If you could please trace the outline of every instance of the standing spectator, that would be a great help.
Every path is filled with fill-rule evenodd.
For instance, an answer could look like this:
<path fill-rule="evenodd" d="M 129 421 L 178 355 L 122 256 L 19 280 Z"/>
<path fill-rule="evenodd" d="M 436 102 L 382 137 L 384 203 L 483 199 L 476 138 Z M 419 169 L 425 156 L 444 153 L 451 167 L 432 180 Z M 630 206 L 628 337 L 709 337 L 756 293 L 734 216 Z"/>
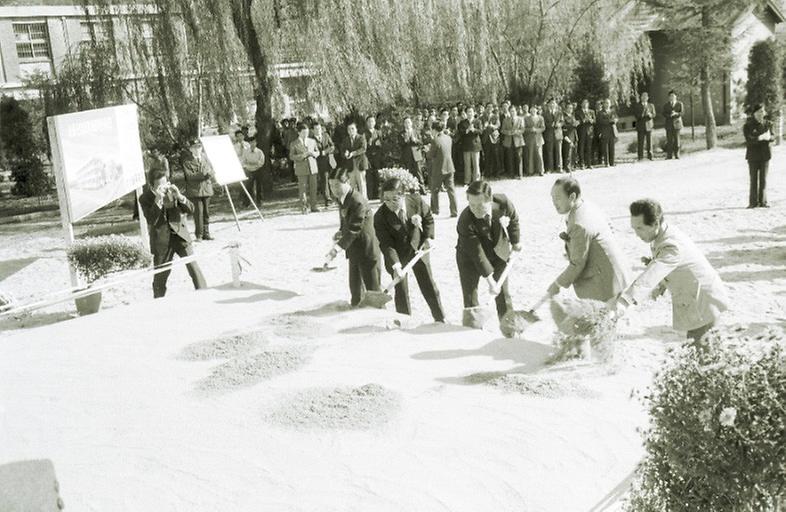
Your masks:
<path fill-rule="evenodd" d="M 595 104 L 595 124 L 593 140 L 593 163 L 595 164 L 602 165 L 603 159 L 602 149 L 600 135 L 600 127 L 598 123 L 599 119 L 599 114 L 603 107 L 603 100 L 597 100 Z"/>
<path fill-rule="evenodd" d="M 262 201 L 263 195 L 263 178 L 265 159 L 263 151 L 256 146 L 256 142 L 252 141 L 241 163 L 242 163 L 245 172 L 249 179 L 248 191 L 257 205 Z M 244 194 L 242 201 L 245 206 L 250 206 L 250 199 Z"/>
<path fill-rule="evenodd" d="M 376 119 L 373 115 L 366 118 L 366 124 L 365 135 L 367 143 L 367 148 L 366 152 L 369 164 L 369 168 L 367 171 L 367 195 L 369 199 L 377 199 L 379 194 L 379 187 L 378 172 L 382 165 L 382 143 L 381 132 L 376 127 Z"/>
<path fill-rule="evenodd" d="M 151 250 L 156 268 L 170 263 L 176 253 L 180 257 L 186 257 L 194 254 L 190 236 L 185 221 L 185 215 L 193 212 L 193 205 L 166 176 L 162 169 L 154 169 L 149 176 L 149 185 L 140 197 L 139 202 L 148 224 Z M 164 297 L 167 289 L 166 285 L 171 269 L 155 274 L 153 280 L 153 292 L 154 298 Z M 197 262 L 194 261 L 186 264 L 195 289 L 207 288 L 206 282 Z"/>
<path fill-rule="evenodd" d="M 289 150 L 290 156 L 294 164 L 294 169 L 298 182 L 298 193 L 301 205 L 301 213 L 305 215 L 309 212 L 309 207 L 311 212 L 318 212 L 317 201 L 317 174 L 318 170 L 316 158 L 319 156 L 319 152 L 316 141 L 309 137 L 309 127 L 303 122 L 299 122 L 296 126 L 299 133 L 299 137 L 291 143 Z"/>
<path fill-rule="evenodd" d="M 439 205 L 439 197 L 440 189 L 443 185 L 448 195 L 451 217 L 457 217 L 457 207 L 454 186 L 454 178 L 455 170 L 452 159 L 452 140 L 445 125 L 438 121 L 432 125 L 432 141 L 428 157 L 431 167 L 430 191 L 431 195 L 431 210 L 434 215 L 438 215 L 440 210 Z"/>
<path fill-rule="evenodd" d="M 195 241 L 208 240 L 214 240 L 209 231 L 209 208 L 210 198 L 214 195 L 212 183 L 214 176 L 214 172 L 202 150 L 201 142 L 197 138 L 188 142 L 189 150 L 183 153 L 181 162 L 186 181 L 186 195 L 194 205 Z"/>
<path fill-rule="evenodd" d="M 543 116 L 545 124 L 543 154 L 544 152 L 544 166 L 546 172 L 559 172 L 561 169 L 561 147 L 562 135 L 563 115 L 558 106 L 556 99 L 552 97 L 549 100 Z"/>
<path fill-rule="evenodd" d="M 348 260 L 349 272 L 349 284 L 351 295 L 351 306 L 357 307 L 362 299 L 363 286 L 370 291 L 380 291 L 380 251 L 373 224 L 373 214 L 361 192 L 350 186 L 347 168 L 338 168 L 331 173 L 330 182 L 331 191 L 339 206 L 340 222 L 340 230 L 333 236 L 337 247 L 343 249 Z M 334 259 L 338 250 L 335 246 L 328 255 Z"/>
<path fill-rule="evenodd" d="M 746 157 L 749 167 L 750 183 L 748 208 L 763 207 L 769 207 L 766 196 L 766 181 L 771 152 L 770 145 L 773 139 L 771 122 L 765 119 L 766 114 L 764 106 L 756 103 L 752 108 L 752 114 L 747 120 L 743 128 L 746 145 Z"/>
<path fill-rule="evenodd" d="M 539 115 L 537 106 L 533 105 L 530 108 L 530 114 L 526 119 L 526 124 L 525 128 L 528 168 L 531 175 L 543 175 L 542 147 L 544 142 L 542 134 L 545 130 L 545 123 L 543 117 Z"/>
<path fill-rule="evenodd" d="M 421 189 L 421 193 L 425 193 L 424 186 L 424 180 L 421 167 L 424 157 L 422 151 L 422 143 L 419 133 L 414 129 L 413 120 L 408 116 L 404 118 L 403 130 L 400 143 L 402 159 L 403 164 L 418 181 Z"/>
<path fill-rule="evenodd" d="M 296 129 L 296 119 L 283 119 L 282 124 L 283 129 L 282 136 L 282 142 L 284 150 L 284 154 L 281 156 L 284 158 L 283 163 L 287 166 L 286 171 L 293 180 L 294 178 L 294 169 L 290 165 L 291 159 L 289 158 L 288 149 L 293 141 L 298 137 L 298 133 Z"/>
<path fill-rule="evenodd" d="M 574 105 L 571 103 L 567 103 L 564 110 L 563 116 L 562 145 L 561 143 L 563 170 L 572 172 L 576 164 L 576 151 L 578 139 L 577 131 L 578 121 L 574 114 Z"/>
<path fill-rule="evenodd" d="M 667 159 L 679 159 L 680 143 L 680 133 L 683 126 L 682 116 L 683 114 L 683 106 L 682 102 L 677 101 L 677 96 L 674 90 L 669 92 L 669 100 L 665 105 L 663 109 L 663 115 L 665 119 L 666 139 L 666 145 Z"/>
<path fill-rule="evenodd" d="M 525 124 L 525 119 L 519 116 L 515 106 L 511 105 L 508 111 L 508 115 L 503 123 L 501 131 L 503 136 L 503 151 L 505 156 L 506 166 L 506 171 L 514 176 L 521 178 L 523 175 L 522 161 L 523 155 Z"/>
<path fill-rule="evenodd" d="M 367 199 L 366 172 L 368 165 L 368 160 L 366 155 L 367 143 L 365 136 L 358 133 L 357 127 L 354 122 L 350 122 L 347 126 L 347 136 L 343 153 L 345 161 L 345 167 L 348 172 L 350 186 L 361 194 L 364 199 Z"/>
<path fill-rule="evenodd" d="M 581 110 L 577 113 L 578 127 L 578 163 L 581 168 L 592 168 L 592 148 L 593 134 L 595 122 L 595 111 L 589 108 L 589 101 L 585 98 L 581 103 Z"/>
<path fill-rule="evenodd" d="M 655 106 L 649 102 L 648 92 L 642 92 L 640 96 L 640 102 L 635 105 L 633 109 L 633 113 L 636 120 L 637 138 L 637 153 L 639 162 L 644 159 L 645 148 L 648 160 L 653 160 L 652 147 L 652 132 L 654 125 L 654 119 L 656 115 Z"/>
<path fill-rule="evenodd" d="M 328 184 L 328 178 L 331 172 L 336 166 L 334 154 L 335 150 L 334 144 L 330 136 L 320 123 L 314 123 L 312 130 L 312 136 L 316 143 L 319 154 L 317 158 L 317 167 L 318 171 L 317 186 L 319 192 L 323 195 L 325 207 L 327 207 L 330 201 L 330 190 Z"/>
<path fill-rule="evenodd" d="M 480 170 L 481 134 L 481 128 L 480 123 L 475 117 L 474 108 L 470 107 L 466 111 L 466 118 L 461 121 L 458 126 L 458 131 L 460 135 L 463 154 L 464 170 L 464 182 L 469 183 L 480 179 L 481 175 Z"/>
<path fill-rule="evenodd" d="M 451 132 L 449 125 L 448 127 L 449 115 L 449 110 L 445 108 L 443 108 L 440 112 L 440 121 L 443 125 L 449 135 L 452 135 L 452 130 Z"/>
<path fill-rule="evenodd" d="M 618 120 L 616 114 L 611 107 L 611 102 L 608 98 L 603 101 L 601 109 L 597 115 L 597 123 L 600 139 L 601 155 L 604 165 L 615 167 L 615 145 L 617 137 L 617 133 L 616 124 Z"/>
<path fill-rule="evenodd" d="M 459 110 L 458 106 L 454 106 L 450 109 L 450 113 L 447 122 L 447 126 L 451 133 L 455 135 L 459 120 Z"/>
<path fill-rule="evenodd" d="M 489 177 L 496 176 L 501 173 L 503 168 L 501 163 L 500 128 L 498 117 L 492 113 L 483 126 L 482 142 L 483 152 L 482 165 L 483 175 Z"/>

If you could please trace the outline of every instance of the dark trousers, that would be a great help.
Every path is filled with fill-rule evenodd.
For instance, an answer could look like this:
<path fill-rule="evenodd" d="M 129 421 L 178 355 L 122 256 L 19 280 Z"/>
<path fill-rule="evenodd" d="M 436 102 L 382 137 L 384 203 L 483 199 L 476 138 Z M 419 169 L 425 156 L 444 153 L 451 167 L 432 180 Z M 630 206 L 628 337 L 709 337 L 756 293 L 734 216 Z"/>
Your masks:
<path fill-rule="evenodd" d="M 464 303 L 464 307 L 474 307 L 479 305 L 478 298 L 478 289 L 480 278 L 481 277 L 473 263 L 464 259 L 461 255 L 457 254 L 457 262 Z M 501 319 L 508 310 L 512 310 L 512 302 L 509 290 L 507 279 L 502 285 L 500 293 L 495 300 L 498 317 Z M 493 275 L 494 279 L 498 279 L 508 264 L 499 258 L 495 256 L 492 262 L 494 270 Z"/>
<path fill-rule="evenodd" d="M 430 309 L 433 319 L 437 322 L 443 322 L 445 318 L 438 289 L 433 277 L 430 265 L 428 261 L 428 255 L 413 265 L 413 273 L 423 296 Z M 395 303 L 396 311 L 402 314 L 411 315 L 411 310 L 408 286 L 408 275 L 395 286 Z M 411 258 L 401 261 L 402 265 L 406 265 Z"/>
<path fill-rule="evenodd" d="M 700 341 L 703 336 L 710 330 L 714 327 L 714 321 L 704 326 L 688 331 L 686 337 L 691 339 L 695 342 Z"/>
<path fill-rule="evenodd" d="M 492 177 L 500 175 L 503 171 L 503 165 L 501 161 L 501 145 L 489 143 L 484 145 L 481 163 L 483 176 L 488 177 Z"/>
<path fill-rule="evenodd" d="M 324 199 L 325 206 L 327 206 L 330 200 L 330 194 L 329 187 L 328 174 L 328 170 L 320 167 L 317 176 L 317 189 L 318 193 L 322 195 Z"/>
<path fill-rule="evenodd" d="M 195 198 L 190 198 L 194 206 L 194 212 L 193 214 L 195 226 L 195 235 L 196 239 L 201 239 L 205 236 L 209 236 L 209 207 L 210 197 L 193 197 Z"/>
<path fill-rule="evenodd" d="M 454 173 L 443 174 L 438 171 L 432 172 L 430 189 L 431 195 L 431 200 L 430 204 L 433 215 L 438 215 L 440 210 L 439 200 L 440 186 L 444 186 L 448 196 L 450 211 L 451 216 L 457 216 L 457 205 L 455 192 Z"/>
<path fill-rule="evenodd" d="M 645 151 L 646 149 L 646 155 L 651 161 L 653 157 L 652 152 L 652 142 L 651 131 L 637 131 L 637 155 L 639 160 L 643 160 Z"/>
<path fill-rule="evenodd" d="M 578 137 L 578 161 L 580 166 L 585 167 L 590 167 L 592 164 L 592 133 L 588 132 L 582 133 L 580 130 Z"/>
<path fill-rule="evenodd" d="M 187 242 L 175 234 L 171 234 L 169 247 L 165 252 L 158 254 L 154 254 L 154 264 L 156 268 L 166 264 L 172 261 L 175 253 L 180 257 L 185 257 L 193 254 L 193 249 L 190 242 Z M 154 298 L 159 298 L 165 295 L 167 288 L 166 284 L 171 271 L 171 268 L 154 275 L 153 280 L 153 290 Z M 206 288 L 206 282 L 197 261 L 185 264 L 192 280 L 195 289 L 199 289 Z"/>
<path fill-rule="evenodd" d="M 246 172 L 246 176 L 248 177 L 246 188 L 249 193 L 257 205 L 261 202 L 263 196 L 262 179 L 262 169 L 256 171 Z M 241 198 L 242 205 L 249 206 L 250 202 L 248 196 L 243 191 Z"/>
<path fill-rule="evenodd" d="M 604 165 L 611 166 L 615 166 L 615 145 L 616 139 L 612 136 L 608 137 L 600 137 L 601 155 L 602 161 Z"/>
<path fill-rule="evenodd" d="M 349 258 L 349 283 L 351 295 L 351 306 L 357 306 L 360 302 L 363 295 L 363 290 L 380 291 L 380 276 L 381 278 L 380 268 L 377 260 L 370 260 L 363 258 Z"/>
<path fill-rule="evenodd" d="M 368 199 L 377 199 L 379 196 L 379 187 L 378 170 L 369 168 L 366 173 L 367 195 Z"/>
<path fill-rule="evenodd" d="M 506 171 L 510 176 L 517 177 L 521 177 L 523 174 L 523 164 L 522 160 L 523 150 L 523 145 L 518 147 L 504 148 L 504 152 L 506 161 Z"/>
<path fill-rule="evenodd" d="M 562 142 L 562 162 L 563 170 L 569 171 L 573 170 L 576 164 L 576 145 L 574 141 L 569 142 L 564 140 Z"/>
<path fill-rule="evenodd" d="M 748 161 L 750 180 L 749 195 L 749 206 L 763 206 L 767 204 L 766 189 L 766 180 L 768 171 L 769 161 Z"/>
<path fill-rule="evenodd" d="M 560 170 L 561 166 L 561 149 L 560 140 L 556 138 L 553 133 L 549 134 L 547 132 L 544 136 L 543 157 L 544 155 L 544 165 L 546 172 L 551 172 Z"/>
<path fill-rule="evenodd" d="M 680 144 L 680 130 L 675 129 L 666 127 L 666 146 L 667 158 L 679 158 Z"/>

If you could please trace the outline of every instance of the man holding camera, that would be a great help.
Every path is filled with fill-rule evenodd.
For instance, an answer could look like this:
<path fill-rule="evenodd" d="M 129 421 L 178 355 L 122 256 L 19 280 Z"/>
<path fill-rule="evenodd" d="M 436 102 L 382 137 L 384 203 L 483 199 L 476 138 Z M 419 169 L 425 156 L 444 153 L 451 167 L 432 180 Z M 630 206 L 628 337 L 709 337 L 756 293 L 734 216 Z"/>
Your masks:
<path fill-rule="evenodd" d="M 753 106 L 751 115 L 746 122 L 743 128 L 746 144 L 746 159 L 749 165 L 750 184 L 748 208 L 769 207 L 766 196 L 766 181 L 768 168 L 771 157 L 771 150 L 770 145 L 774 139 L 772 132 L 772 124 L 765 118 L 766 112 L 763 105 L 759 104 Z"/>
<path fill-rule="evenodd" d="M 194 210 L 193 204 L 180 191 L 177 186 L 169 182 L 164 171 L 158 169 L 151 172 L 149 185 L 140 197 L 139 203 L 148 223 L 151 250 L 156 268 L 167 265 L 172 261 L 174 254 L 184 257 L 193 255 L 191 236 L 185 222 L 186 214 L 192 214 Z M 164 297 L 166 290 L 166 285 L 171 269 L 154 274 L 153 283 L 154 298 Z M 185 264 L 196 289 L 206 288 L 205 279 L 196 261 Z"/>

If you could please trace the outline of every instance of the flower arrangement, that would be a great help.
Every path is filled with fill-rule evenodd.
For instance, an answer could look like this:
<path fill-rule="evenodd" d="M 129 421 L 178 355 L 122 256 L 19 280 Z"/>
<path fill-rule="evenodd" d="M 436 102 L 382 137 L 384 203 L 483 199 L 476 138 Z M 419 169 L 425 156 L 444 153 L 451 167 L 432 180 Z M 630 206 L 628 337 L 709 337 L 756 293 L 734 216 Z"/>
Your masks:
<path fill-rule="evenodd" d="M 151 264 L 151 257 L 148 251 L 139 243 L 126 236 L 118 235 L 106 235 L 79 240 L 69 247 L 67 254 L 68 260 L 80 275 L 90 284 L 114 272 L 133 269 L 144 268 Z"/>
<path fill-rule="evenodd" d="M 394 167 L 390 168 L 383 168 L 378 171 L 378 175 L 379 183 L 381 184 L 392 178 L 398 178 L 402 183 L 405 189 L 409 192 L 418 191 L 420 186 L 416 178 L 407 170 L 403 168 Z"/>
<path fill-rule="evenodd" d="M 688 341 L 670 353 L 666 368 L 657 375 L 645 401 L 648 406 L 651 424 L 644 434 L 647 455 L 637 471 L 637 478 L 626 508 L 632 511 L 694 512 L 700 510 L 724 512 L 781 510 L 786 498 L 786 465 L 782 464 L 786 456 L 786 367 L 786 339 L 781 329 L 773 329 L 755 334 L 740 328 L 709 332 L 699 343 Z"/>

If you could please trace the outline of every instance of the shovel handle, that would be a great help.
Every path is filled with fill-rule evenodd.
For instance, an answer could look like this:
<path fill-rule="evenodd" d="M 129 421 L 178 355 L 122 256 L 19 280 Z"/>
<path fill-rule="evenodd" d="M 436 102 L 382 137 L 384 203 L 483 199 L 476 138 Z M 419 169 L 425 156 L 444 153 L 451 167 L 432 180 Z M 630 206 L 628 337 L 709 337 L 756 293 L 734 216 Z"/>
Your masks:
<path fill-rule="evenodd" d="M 408 263 L 401 271 L 400 277 L 398 276 L 394 277 L 392 281 L 389 283 L 385 289 L 385 292 L 390 293 L 395 287 L 412 269 L 417 262 L 424 256 L 429 253 L 433 249 L 430 247 L 427 249 L 419 249 Z"/>
<path fill-rule="evenodd" d="M 545 294 L 530 308 L 529 312 L 533 313 L 546 303 L 551 297 L 548 293 L 546 294 Z"/>
<path fill-rule="evenodd" d="M 504 283 L 508 276 L 512 268 L 512 264 L 516 257 L 516 256 L 512 255 L 506 263 L 506 267 L 503 271 L 499 278 L 496 282 L 496 285 L 501 287 Z"/>

